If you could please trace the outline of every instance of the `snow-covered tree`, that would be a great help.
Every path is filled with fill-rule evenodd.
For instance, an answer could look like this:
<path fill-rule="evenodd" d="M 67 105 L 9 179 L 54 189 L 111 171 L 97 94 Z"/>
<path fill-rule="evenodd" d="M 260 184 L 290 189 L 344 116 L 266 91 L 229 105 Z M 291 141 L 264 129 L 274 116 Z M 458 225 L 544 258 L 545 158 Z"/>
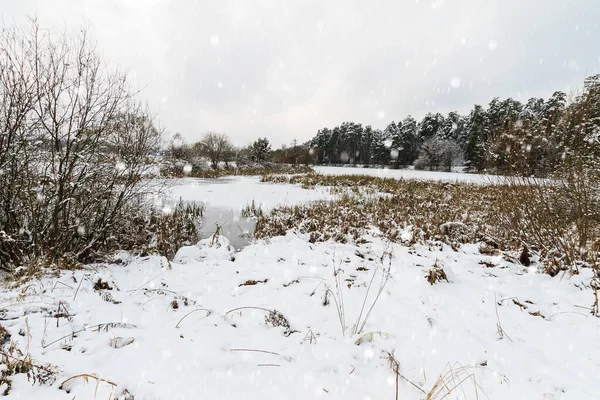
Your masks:
<path fill-rule="evenodd" d="M 428 139 L 422 144 L 419 155 L 414 164 L 415 168 L 420 169 L 427 169 L 431 170 L 444 169 L 449 172 L 453 166 L 459 165 L 462 161 L 462 152 L 459 145 L 455 142 L 451 140 L 445 140 L 437 136 Z"/>
<path fill-rule="evenodd" d="M 253 143 L 251 147 L 253 160 L 257 162 L 263 162 L 267 160 L 269 156 L 271 150 L 271 146 L 267 138 L 259 138 Z"/>

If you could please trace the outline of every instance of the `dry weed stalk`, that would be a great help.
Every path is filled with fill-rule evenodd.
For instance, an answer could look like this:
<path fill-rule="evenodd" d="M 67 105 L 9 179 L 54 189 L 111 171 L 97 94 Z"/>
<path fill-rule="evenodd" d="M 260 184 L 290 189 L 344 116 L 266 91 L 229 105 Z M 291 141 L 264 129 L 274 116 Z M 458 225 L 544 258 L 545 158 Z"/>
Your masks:
<path fill-rule="evenodd" d="M 245 307 L 240 307 L 227 311 L 226 315 L 236 311 L 247 309 L 252 309 L 259 310 L 265 312 L 265 323 L 273 327 L 283 327 L 284 331 L 283 333 L 286 337 L 299 331 L 292 329 L 289 320 L 280 312 L 275 309 L 269 309 L 258 307 L 247 306 Z"/>
<path fill-rule="evenodd" d="M 386 286 L 390 277 L 392 254 L 387 252 L 387 247 L 380 259 L 382 264 L 386 256 L 389 256 L 389 263 L 387 267 L 378 266 L 374 271 L 363 299 L 362 305 L 352 330 L 352 335 L 361 334 L 364 330 L 371 314 Z M 344 303 L 342 277 L 341 260 L 336 269 L 335 264 L 335 252 L 332 257 L 334 284 L 335 282 L 335 293 L 325 284 L 326 290 L 323 305 L 325 306 L 329 304 L 328 294 L 332 297 L 334 301 L 343 337 L 347 329 L 346 322 L 346 311 Z M 369 294 L 373 285 L 376 276 L 381 270 L 381 275 L 375 295 L 368 307 Z M 323 283 L 322 281 L 319 286 Z"/>
<path fill-rule="evenodd" d="M 218 239 L 222 232 L 222 225 L 220 225 L 217 223 L 215 223 L 216 227 L 215 233 L 212 236 L 210 247 L 214 246 L 216 243 L 218 248 L 220 245 Z"/>
<path fill-rule="evenodd" d="M 211 315 L 212 313 L 212 311 L 208 309 L 202 308 L 198 308 L 191 311 L 182 317 L 176 325 L 176 328 L 179 328 L 179 326 L 183 320 L 191 314 L 196 312 L 199 311 L 204 311 L 207 313 L 205 317 L 205 318 Z"/>
<path fill-rule="evenodd" d="M 399 361 L 395 357 L 394 350 L 390 351 L 384 351 L 385 357 L 384 357 L 388 362 L 390 368 L 395 375 L 396 379 L 395 384 L 395 399 L 398 400 L 399 392 L 399 378 L 401 378 L 412 385 L 417 389 L 424 394 L 427 394 L 422 388 L 412 381 L 407 378 L 402 374 L 400 372 L 400 365 Z"/>
<path fill-rule="evenodd" d="M 497 318 L 497 331 L 499 339 L 500 340 L 501 340 L 506 336 L 512 343 L 512 340 L 506 333 L 503 328 L 501 324 L 499 315 L 498 310 L 498 304 L 496 297 L 496 293 L 494 293 L 495 307 L 495 311 Z"/>
<path fill-rule="evenodd" d="M 315 334 L 313 333 L 312 329 L 309 329 L 309 330 L 303 339 L 303 343 L 304 342 L 308 341 L 310 345 L 311 344 L 317 344 L 317 338 Z"/>
<path fill-rule="evenodd" d="M 89 374 L 85 373 L 83 374 L 79 374 L 66 379 L 67 380 L 63 381 L 59 387 L 59 389 L 64 390 L 68 393 L 71 391 L 70 384 L 72 384 L 77 380 L 81 379 L 87 384 L 91 380 L 96 380 L 95 392 L 95 396 L 96 396 L 101 383 L 107 384 L 111 386 L 111 392 L 108 399 L 112 399 L 112 394 L 117 385 L 117 384 L 109 380 L 100 377 L 95 374 Z"/>
<path fill-rule="evenodd" d="M 464 398 L 467 398 L 463 385 L 468 382 L 471 382 L 473 386 L 473 391 L 475 398 L 479 399 L 479 393 L 489 399 L 489 398 L 477 382 L 474 374 L 469 372 L 470 369 L 475 367 L 465 367 L 458 363 L 452 365 L 448 363 L 431 389 L 427 394 L 426 400 L 442 400 L 448 397 L 460 389 L 463 393 Z"/>
<path fill-rule="evenodd" d="M 594 292 L 594 303 L 592 307 L 592 315 L 600 318 L 600 303 L 599 299 L 600 283 L 600 260 L 598 257 L 599 251 L 593 251 L 591 256 L 593 275 L 591 285 Z M 600 241 L 596 244 L 600 247 Z"/>

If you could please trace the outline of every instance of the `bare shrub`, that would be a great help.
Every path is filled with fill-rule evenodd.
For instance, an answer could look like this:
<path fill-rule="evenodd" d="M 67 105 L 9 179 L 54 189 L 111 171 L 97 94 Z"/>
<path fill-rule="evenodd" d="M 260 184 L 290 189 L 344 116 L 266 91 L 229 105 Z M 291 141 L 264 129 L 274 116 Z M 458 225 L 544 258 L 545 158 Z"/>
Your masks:
<path fill-rule="evenodd" d="M 112 70 L 106 66 L 96 52 L 85 31 L 75 36 L 42 30 L 34 19 L 25 27 L 4 27 L 0 34 L 0 177 L 0 266 L 7 270 L 29 258 L 46 257 L 53 262 L 67 256 L 86 261 L 97 254 L 118 248 L 123 233 L 132 233 L 128 226 L 133 218 L 143 216 L 147 210 L 147 195 L 158 189 L 145 184 L 144 177 L 154 169 L 152 154 L 160 144 L 160 131 L 153 125 L 153 118 L 142 104 L 137 101 L 124 72 Z"/>

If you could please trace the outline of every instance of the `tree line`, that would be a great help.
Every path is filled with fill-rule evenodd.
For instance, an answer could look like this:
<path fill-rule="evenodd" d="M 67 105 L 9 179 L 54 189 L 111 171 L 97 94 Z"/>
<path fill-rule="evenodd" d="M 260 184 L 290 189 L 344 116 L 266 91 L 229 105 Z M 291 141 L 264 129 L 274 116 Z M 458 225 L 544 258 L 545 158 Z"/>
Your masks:
<path fill-rule="evenodd" d="M 184 161 L 191 164 L 192 168 L 204 169 L 207 161 L 212 169 L 216 169 L 221 166 L 227 169 L 233 166 L 240 167 L 254 163 L 264 164 L 269 162 L 296 165 L 307 165 L 314 162 L 313 151 L 305 145 L 293 140 L 289 146 L 285 145 L 273 151 L 269 141 L 266 137 L 257 139 L 249 145 L 238 147 L 233 144 L 227 134 L 223 133 L 209 132 L 203 135 L 199 141 L 190 144 L 186 143 L 181 134 L 175 134 L 167 147 L 166 156 L 172 160 Z"/>
<path fill-rule="evenodd" d="M 575 93 L 568 97 L 566 93 L 557 90 L 549 99 L 531 98 L 525 104 L 511 98 L 503 100 L 494 97 L 486 108 L 476 104 L 467 116 L 454 111 L 444 115 L 440 113 L 427 113 L 420 122 L 410 115 L 397 122 L 391 121 L 383 131 L 354 122 L 345 122 L 334 128 L 322 128 L 305 146 L 311 149 L 313 161 L 318 164 L 356 164 L 390 166 L 398 168 L 410 165 L 424 169 L 450 169 L 453 165 L 462 164 L 474 171 L 486 170 L 501 173 L 513 173 L 527 175 L 546 176 L 554 171 L 566 154 L 579 144 L 572 142 L 582 135 L 574 134 L 577 129 L 590 133 L 597 132 L 600 126 L 600 75 L 587 77 L 580 93 Z"/>

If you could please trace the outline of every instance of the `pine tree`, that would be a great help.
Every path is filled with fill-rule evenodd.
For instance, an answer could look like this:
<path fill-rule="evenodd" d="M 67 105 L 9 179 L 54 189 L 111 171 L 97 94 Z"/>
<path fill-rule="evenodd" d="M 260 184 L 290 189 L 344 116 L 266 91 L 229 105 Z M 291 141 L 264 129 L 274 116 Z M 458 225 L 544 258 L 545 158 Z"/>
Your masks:
<path fill-rule="evenodd" d="M 267 160 L 271 150 L 271 146 L 267 138 L 259 138 L 253 143 L 252 148 L 252 157 L 254 161 L 259 162 L 263 162 Z"/>
<path fill-rule="evenodd" d="M 484 168 L 485 162 L 485 150 L 484 145 L 487 139 L 488 127 L 488 121 L 486 112 L 481 105 L 475 105 L 474 109 L 471 112 L 467 124 L 467 139 L 465 155 L 468 165 L 470 169 L 481 170 Z"/>

